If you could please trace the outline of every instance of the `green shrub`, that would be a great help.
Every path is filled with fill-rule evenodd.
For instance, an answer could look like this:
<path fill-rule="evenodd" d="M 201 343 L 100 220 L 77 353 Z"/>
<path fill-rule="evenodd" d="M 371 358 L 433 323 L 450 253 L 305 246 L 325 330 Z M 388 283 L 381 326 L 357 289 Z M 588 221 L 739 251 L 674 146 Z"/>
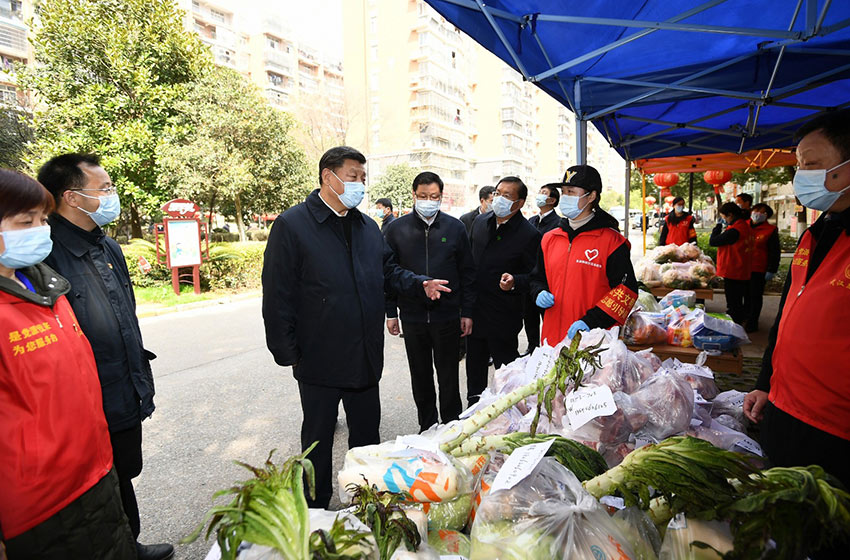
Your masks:
<path fill-rule="evenodd" d="M 717 258 L 717 247 L 713 247 L 709 245 L 710 233 L 708 232 L 702 232 L 697 234 L 697 242 L 699 247 L 706 255 L 710 256 L 716 264 Z"/>
<path fill-rule="evenodd" d="M 795 235 L 780 232 L 779 235 L 780 243 L 780 247 L 782 252 L 793 253 L 796 251 L 798 241 Z"/>
<path fill-rule="evenodd" d="M 262 242 L 245 242 L 241 243 L 226 243 L 216 244 L 210 248 L 210 259 L 201 266 L 201 281 L 203 289 L 225 289 L 256 288 L 260 287 L 264 252 L 266 244 Z"/>
<path fill-rule="evenodd" d="M 124 254 L 126 263 L 134 286 L 143 287 L 150 287 L 160 285 L 164 282 L 170 281 L 171 273 L 169 269 L 164 266 L 157 263 L 156 248 L 155 244 L 149 241 L 142 239 L 133 239 L 127 244 L 121 246 L 122 250 Z M 144 257 L 151 266 L 151 271 L 147 273 L 143 273 L 139 265 L 138 258 L 140 256 Z"/>
<path fill-rule="evenodd" d="M 267 241 L 269 234 L 268 230 L 253 230 L 248 233 L 249 238 L 254 241 Z"/>
<path fill-rule="evenodd" d="M 225 232 L 223 233 L 215 232 L 210 234 L 211 243 L 233 243 L 239 241 L 239 233 L 229 233 Z"/>

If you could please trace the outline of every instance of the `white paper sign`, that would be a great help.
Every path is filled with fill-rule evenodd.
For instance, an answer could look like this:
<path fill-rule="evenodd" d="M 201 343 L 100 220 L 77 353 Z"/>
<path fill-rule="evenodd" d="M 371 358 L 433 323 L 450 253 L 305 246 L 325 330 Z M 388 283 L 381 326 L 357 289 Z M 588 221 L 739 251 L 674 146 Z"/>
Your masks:
<path fill-rule="evenodd" d="M 642 447 L 648 445 L 656 443 L 648 438 L 641 436 L 635 436 L 635 449 L 638 449 Z"/>
<path fill-rule="evenodd" d="M 744 438 L 736 442 L 735 446 L 739 447 L 744 450 L 759 456 L 763 456 L 763 452 L 761 446 L 754 440 L 750 438 L 745 436 Z"/>
<path fill-rule="evenodd" d="M 625 503 L 623 498 L 614 496 L 603 496 L 599 501 L 603 504 L 612 507 L 616 509 L 621 510 L 625 508 Z"/>
<path fill-rule="evenodd" d="M 679 513 L 672 518 L 668 524 L 667 529 L 670 530 L 680 530 L 687 529 L 688 525 L 685 515 L 683 513 Z"/>
<path fill-rule="evenodd" d="M 531 375 L 533 379 L 538 379 L 548 374 L 554 365 L 558 355 L 554 348 L 548 347 L 539 347 L 535 349 L 530 359 L 526 365 L 526 374 Z"/>
<path fill-rule="evenodd" d="M 407 449 L 413 449 L 427 451 L 437 454 L 440 453 L 438 442 L 429 438 L 415 434 L 398 436 L 396 440 L 395 449 L 399 451 Z"/>
<path fill-rule="evenodd" d="M 490 492 L 492 493 L 498 490 L 514 488 L 513 487 L 531 474 L 538 464 L 546 454 L 554 441 L 555 440 L 551 439 L 548 441 L 521 447 L 512 452 L 499 471 L 494 480 Z"/>
<path fill-rule="evenodd" d="M 576 431 L 594 418 L 611 415 L 617 411 L 612 392 L 607 385 L 584 387 L 570 393 L 566 397 L 566 407 L 571 429 Z"/>

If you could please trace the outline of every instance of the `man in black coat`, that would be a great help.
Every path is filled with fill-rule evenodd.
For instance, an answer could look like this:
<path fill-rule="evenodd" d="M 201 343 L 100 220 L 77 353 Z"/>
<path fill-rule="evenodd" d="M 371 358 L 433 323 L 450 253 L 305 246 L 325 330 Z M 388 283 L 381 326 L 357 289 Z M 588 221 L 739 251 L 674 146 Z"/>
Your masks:
<path fill-rule="evenodd" d="M 458 353 L 460 348 L 460 338 L 470 335 L 473 325 L 475 268 L 465 227 L 459 220 L 439 211 L 444 185 L 439 176 L 430 172 L 422 172 L 413 180 L 414 211 L 397 219 L 385 232 L 386 239 L 402 267 L 417 273 L 446 279 L 452 292 L 435 301 L 414 297 L 387 295 L 387 328 L 391 335 L 400 334 L 398 314 L 400 310 L 414 398 L 421 432 L 438 422 L 437 401 L 433 378 L 436 370 L 439 387 L 439 420 L 444 423 L 457 419 L 462 409 L 459 387 Z"/>
<path fill-rule="evenodd" d="M 51 159 L 39 169 L 38 179 L 56 198 L 56 212 L 49 218 L 53 248 L 45 263 L 70 281 L 72 287 L 68 297 L 81 328 L 91 344 L 98 370 L 105 416 L 109 427 L 115 469 L 118 476 L 122 503 L 135 540 L 140 534 L 140 515 L 132 481 L 142 471 L 142 421 L 153 414 L 154 381 L 149 361 L 156 355 L 144 349 L 137 318 L 133 289 L 124 256 L 118 244 L 100 229 L 120 215 L 120 201 L 109 176 L 96 155 L 66 154 Z M 142 545 L 136 542 L 138 558 L 163 560 L 173 557 L 173 548 L 170 544 Z"/>
<path fill-rule="evenodd" d="M 540 232 L 541 238 L 547 232 L 557 227 L 560 221 L 560 217 L 554 210 L 560 199 L 560 183 L 550 183 L 541 187 L 536 197 L 536 205 L 539 209 L 539 213 L 529 218 L 528 222 Z M 540 345 L 540 322 L 543 312 L 536 304 L 530 293 L 524 302 L 524 315 L 523 320 L 528 346 L 523 355 L 529 354 Z"/>
<path fill-rule="evenodd" d="M 467 340 L 467 401 L 473 405 L 487 385 L 488 362 L 491 356 L 496 369 L 518 358 L 518 334 L 522 327 L 523 301 L 529 290 L 529 276 L 535 264 L 541 238 L 540 233 L 519 213 L 527 198 L 527 188 L 518 177 L 505 177 L 497 185 L 492 212 L 480 215 L 474 221 L 471 234 L 471 245 L 476 267 L 476 304 L 472 316 L 475 328 Z"/>
<path fill-rule="evenodd" d="M 379 443 L 380 405 L 378 385 L 383 367 L 384 287 L 414 299 L 438 299 L 441 292 L 450 292 L 443 280 L 433 280 L 400 268 L 374 220 L 368 219 L 357 210 L 365 191 L 365 156 L 351 147 L 336 147 L 325 153 L 319 163 L 320 188 L 312 192 L 305 201 L 286 211 L 275 220 L 265 251 L 263 273 L 263 312 L 267 344 L 277 364 L 292 367 L 299 387 L 302 409 L 301 443 L 304 450 L 317 440 L 319 445 L 309 454 L 316 471 L 316 500 L 307 499 L 311 507 L 327 508 L 332 492 L 332 449 L 339 402 L 343 402 L 349 430 L 349 447 Z"/>
<path fill-rule="evenodd" d="M 384 233 L 389 225 L 396 219 L 393 213 L 393 206 L 391 200 L 388 198 L 379 198 L 375 203 L 376 217 L 382 220 L 381 229 L 382 233 Z"/>
<path fill-rule="evenodd" d="M 496 189 L 492 186 L 484 186 L 479 191 L 479 207 L 461 216 L 460 221 L 465 225 L 468 236 L 471 234 L 472 225 L 476 217 L 490 211 Z"/>

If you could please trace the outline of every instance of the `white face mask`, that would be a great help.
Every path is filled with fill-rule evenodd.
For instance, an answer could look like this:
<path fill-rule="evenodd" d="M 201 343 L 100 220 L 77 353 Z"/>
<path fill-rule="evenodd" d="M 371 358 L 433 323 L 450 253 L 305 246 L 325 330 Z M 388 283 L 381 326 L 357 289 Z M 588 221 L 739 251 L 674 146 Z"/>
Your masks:
<path fill-rule="evenodd" d="M 680 205 L 676 205 L 678 206 L 675 206 L 675 212 L 679 214 L 683 213 L 684 211 L 684 206 Z"/>
<path fill-rule="evenodd" d="M 815 210 L 828 211 L 844 192 L 850 189 L 850 184 L 839 191 L 832 191 L 826 188 L 825 184 L 827 173 L 847 164 L 850 160 L 847 160 L 829 169 L 805 170 L 799 170 L 795 173 L 793 184 L 795 194 L 803 206 Z"/>
<path fill-rule="evenodd" d="M 430 218 L 434 216 L 439 211 L 440 207 L 441 201 L 427 200 L 419 200 L 418 198 L 415 202 L 415 208 L 418 213 L 425 218 Z"/>
<path fill-rule="evenodd" d="M 492 208 L 496 216 L 500 218 L 504 218 L 510 214 L 514 201 L 509 200 L 503 196 L 496 196 L 493 201 Z"/>
<path fill-rule="evenodd" d="M 560 198 L 559 205 L 559 209 L 564 216 L 570 219 L 575 219 L 581 214 L 590 202 L 588 202 L 585 206 L 580 208 L 578 206 L 580 199 L 592 193 L 589 192 L 580 196 L 564 195 Z"/>
<path fill-rule="evenodd" d="M 538 194 L 536 197 L 536 203 L 537 207 L 541 208 L 548 205 L 548 195 L 544 194 Z"/>
<path fill-rule="evenodd" d="M 767 215 L 763 213 L 757 212 L 755 212 L 751 214 L 751 218 L 753 222 L 753 223 L 758 224 L 763 222 L 767 219 Z"/>

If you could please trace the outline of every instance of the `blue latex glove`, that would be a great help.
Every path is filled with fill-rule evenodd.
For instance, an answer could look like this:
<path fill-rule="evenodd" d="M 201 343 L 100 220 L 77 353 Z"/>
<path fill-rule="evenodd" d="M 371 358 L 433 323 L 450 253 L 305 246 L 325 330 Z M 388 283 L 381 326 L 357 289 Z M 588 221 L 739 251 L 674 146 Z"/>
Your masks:
<path fill-rule="evenodd" d="M 765 276 L 765 280 L 767 281 L 771 281 L 776 275 L 776 273 L 772 272 L 766 272 Z"/>
<path fill-rule="evenodd" d="M 536 299 L 536 304 L 539 308 L 546 309 L 550 308 L 554 305 L 555 301 L 553 294 L 548 291 L 544 290 L 539 293 Z"/>
<path fill-rule="evenodd" d="M 571 325 L 568 331 L 568 338 L 572 339 L 578 331 L 589 331 L 590 329 L 588 325 L 582 320 L 578 320 Z"/>

